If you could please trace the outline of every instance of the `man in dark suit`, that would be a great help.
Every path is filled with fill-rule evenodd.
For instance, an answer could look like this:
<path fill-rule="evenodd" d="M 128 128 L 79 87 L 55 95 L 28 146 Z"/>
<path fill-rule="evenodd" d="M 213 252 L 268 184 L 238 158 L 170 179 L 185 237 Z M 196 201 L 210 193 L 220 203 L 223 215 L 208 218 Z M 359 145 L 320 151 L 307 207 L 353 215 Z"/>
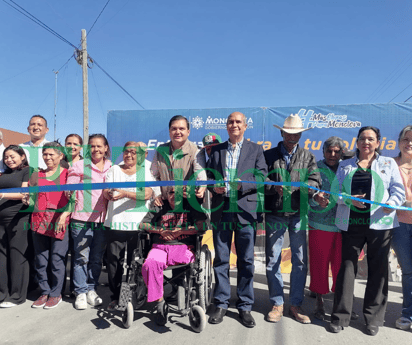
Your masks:
<path fill-rule="evenodd" d="M 208 164 L 210 179 L 230 181 L 214 186 L 212 190 L 213 196 L 213 205 L 220 205 L 216 212 L 220 213 L 219 221 L 213 227 L 213 239 L 215 251 L 214 267 L 215 277 L 215 283 L 214 302 L 216 309 L 210 317 L 209 322 L 215 324 L 222 322 L 228 308 L 231 290 L 229 278 L 229 260 L 233 233 L 234 231 L 237 257 L 237 290 L 238 300 L 236 304 L 242 324 L 251 328 L 256 325 L 251 313 L 252 306 L 254 302 L 253 280 L 254 270 L 254 245 L 259 212 L 263 212 L 263 185 L 258 185 L 252 182 L 257 181 L 263 182 L 267 173 L 267 166 L 265 161 L 262 147 L 254 143 L 244 139 L 244 133 L 247 127 L 245 115 L 239 112 L 235 112 L 229 115 L 227 122 L 227 129 L 229 136 L 229 140 L 213 147 Z M 235 182 L 240 180 L 249 182 Z"/>

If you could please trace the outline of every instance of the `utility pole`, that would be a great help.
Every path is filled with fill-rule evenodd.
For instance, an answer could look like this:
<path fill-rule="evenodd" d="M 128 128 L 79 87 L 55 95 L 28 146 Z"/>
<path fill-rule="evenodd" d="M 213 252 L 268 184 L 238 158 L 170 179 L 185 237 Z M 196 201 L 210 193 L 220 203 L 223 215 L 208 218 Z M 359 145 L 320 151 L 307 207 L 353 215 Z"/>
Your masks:
<path fill-rule="evenodd" d="M 88 67 L 87 63 L 88 59 L 87 49 L 86 34 L 86 30 L 82 28 L 81 33 L 82 41 L 82 65 L 83 87 L 83 141 L 86 146 L 88 144 L 89 132 L 89 124 L 88 101 Z"/>
<path fill-rule="evenodd" d="M 54 141 L 56 141 L 56 122 L 57 116 L 56 112 L 57 104 L 57 74 L 60 72 L 58 71 L 53 71 L 55 74 L 55 94 L 54 111 Z"/>

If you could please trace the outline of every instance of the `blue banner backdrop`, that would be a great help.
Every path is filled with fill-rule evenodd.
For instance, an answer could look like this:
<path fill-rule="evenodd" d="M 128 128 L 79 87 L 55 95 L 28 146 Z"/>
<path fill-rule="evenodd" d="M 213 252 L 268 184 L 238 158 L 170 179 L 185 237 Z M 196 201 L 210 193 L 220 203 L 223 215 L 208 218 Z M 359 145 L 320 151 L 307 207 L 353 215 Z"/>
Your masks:
<path fill-rule="evenodd" d="M 383 155 L 393 157 L 398 154 L 397 142 L 398 134 L 403 127 L 412 123 L 412 103 L 392 103 L 385 104 L 334 105 L 322 106 L 266 107 L 244 108 L 144 110 L 125 111 L 115 110 L 108 112 L 107 129 L 108 141 L 113 149 L 113 161 L 117 163 L 121 161 L 121 148 L 129 140 L 145 142 L 149 147 L 156 147 L 165 142 L 169 141 L 168 124 L 171 117 L 175 115 L 182 115 L 188 118 L 191 124 L 190 140 L 202 147 L 202 139 L 207 133 L 212 132 L 220 135 L 223 140 L 227 140 L 226 121 L 229 114 L 235 111 L 240 111 L 247 116 L 248 129 L 245 133 L 245 138 L 262 145 L 265 150 L 276 146 L 282 139 L 279 131 L 272 124 L 282 126 L 285 118 L 291 114 L 299 114 L 303 121 L 305 128 L 311 128 L 311 130 L 304 132 L 300 141 L 300 145 L 314 153 L 317 159 L 323 158 L 322 147 L 325 140 L 331 136 L 340 136 L 351 150 L 356 149 L 356 136 L 360 127 L 372 125 L 378 127 L 381 131 L 381 147 Z M 148 159 L 152 159 L 153 151 L 150 151 Z"/>

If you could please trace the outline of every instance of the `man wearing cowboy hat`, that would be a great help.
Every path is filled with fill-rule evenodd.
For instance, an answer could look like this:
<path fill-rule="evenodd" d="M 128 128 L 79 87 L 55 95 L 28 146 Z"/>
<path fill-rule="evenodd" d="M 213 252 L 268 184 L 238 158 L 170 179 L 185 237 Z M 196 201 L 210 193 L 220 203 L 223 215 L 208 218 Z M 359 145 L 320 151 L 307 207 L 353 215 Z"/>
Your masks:
<path fill-rule="evenodd" d="M 306 131 L 299 116 L 291 114 L 284 122 L 283 127 L 273 125 L 280 130 L 283 139 L 276 147 L 265 152 L 265 157 L 269 172 L 267 182 L 282 182 L 286 185 L 266 185 L 265 190 L 266 270 L 270 300 L 272 307 L 266 318 L 268 322 L 279 322 L 283 314 L 284 295 L 281 271 L 281 255 L 285 232 L 288 230 L 290 239 L 292 271 L 290 277 L 290 305 L 289 314 L 299 322 L 306 324 L 311 322 L 310 318 L 304 313 L 301 307 L 303 301 L 307 270 L 307 249 L 306 238 L 308 203 L 308 199 L 312 197 L 315 190 L 297 186 L 287 186 L 287 182 L 303 182 L 317 188 L 321 188 L 321 178 L 317 168 L 315 156 L 307 150 L 298 146 L 299 140 L 302 132 Z"/>

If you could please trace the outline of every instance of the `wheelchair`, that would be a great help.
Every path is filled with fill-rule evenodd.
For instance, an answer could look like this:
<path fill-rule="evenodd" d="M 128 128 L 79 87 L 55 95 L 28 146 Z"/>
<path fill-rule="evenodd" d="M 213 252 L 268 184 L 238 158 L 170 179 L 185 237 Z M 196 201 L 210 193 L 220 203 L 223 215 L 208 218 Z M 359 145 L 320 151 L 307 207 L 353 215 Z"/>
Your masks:
<path fill-rule="evenodd" d="M 187 264 L 170 266 L 164 271 L 179 269 L 179 273 L 171 278 L 164 276 L 164 286 L 170 284 L 177 293 L 177 311 L 180 315 L 184 316 L 188 315 L 191 328 L 199 334 L 206 327 L 206 312 L 211 303 L 213 293 L 212 286 L 212 274 L 211 253 L 206 244 L 201 244 L 204 232 L 200 232 L 196 235 L 196 243 L 195 258 L 194 262 Z M 134 317 L 134 311 L 140 309 L 145 305 L 147 298 L 147 288 L 144 282 L 142 274 L 142 266 L 151 248 L 151 234 L 141 231 L 138 235 L 138 245 L 136 250 L 134 250 L 130 266 L 127 269 L 127 275 L 126 282 L 122 282 L 118 306 L 117 310 L 122 311 L 122 322 L 124 327 L 128 328 L 132 325 Z M 169 306 L 166 302 L 166 319 Z"/>

